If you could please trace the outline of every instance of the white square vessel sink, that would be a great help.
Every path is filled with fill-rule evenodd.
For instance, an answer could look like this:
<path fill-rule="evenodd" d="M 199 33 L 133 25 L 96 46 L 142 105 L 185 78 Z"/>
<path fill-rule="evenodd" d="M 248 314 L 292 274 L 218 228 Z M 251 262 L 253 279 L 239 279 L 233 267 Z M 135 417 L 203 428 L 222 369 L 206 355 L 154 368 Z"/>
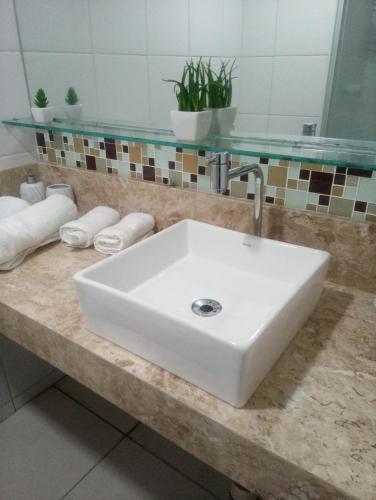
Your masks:
<path fill-rule="evenodd" d="M 82 310 L 89 330 L 164 368 L 237 407 L 244 405 L 292 339 L 314 310 L 322 290 L 329 260 L 327 252 L 253 236 L 190 220 L 184 220 L 143 241 L 76 274 L 74 280 Z M 222 309 L 212 316 L 199 316 L 192 311 L 192 303 L 198 299 L 210 299 L 218 302 Z M 198 311 L 209 314 L 216 312 L 215 304 L 210 302 Z"/>

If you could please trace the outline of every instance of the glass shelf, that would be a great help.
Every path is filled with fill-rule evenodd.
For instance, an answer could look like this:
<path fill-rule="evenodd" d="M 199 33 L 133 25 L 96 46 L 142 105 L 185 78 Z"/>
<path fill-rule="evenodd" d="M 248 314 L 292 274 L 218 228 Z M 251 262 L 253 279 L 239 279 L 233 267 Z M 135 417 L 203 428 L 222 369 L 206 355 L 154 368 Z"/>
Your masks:
<path fill-rule="evenodd" d="M 226 151 L 230 153 L 244 156 L 268 158 L 349 167 L 368 170 L 376 170 L 376 142 L 360 141 L 340 139 L 286 135 L 252 134 L 237 132 L 225 137 L 211 136 L 198 142 L 180 141 L 176 139 L 171 130 L 147 127 L 136 123 L 125 123 L 115 122 L 109 123 L 92 120 L 82 121 L 68 121 L 61 119 L 57 119 L 47 124 L 36 123 L 30 118 L 16 118 L 2 121 L 3 125 L 43 130 L 47 130 L 120 140 L 154 144 L 215 152 L 221 152 Z"/>

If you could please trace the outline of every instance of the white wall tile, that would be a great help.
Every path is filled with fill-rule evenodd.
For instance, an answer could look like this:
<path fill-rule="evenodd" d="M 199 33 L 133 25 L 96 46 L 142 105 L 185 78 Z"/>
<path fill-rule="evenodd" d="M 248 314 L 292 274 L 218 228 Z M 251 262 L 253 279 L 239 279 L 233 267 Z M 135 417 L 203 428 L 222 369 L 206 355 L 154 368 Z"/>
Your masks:
<path fill-rule="evenodd" d="M 321 115 L 326 83 L 329 57 L 288 57 L 295 53 L 310 54 L 328 53 L 331 45 L 337 0 L 182 0 L 33 0 L 15 0 L 22 34 L 28 76 L 32 94 L 41 86 L 45 88 L 52 105 L 63 105 L 67 86 L 75 86 L 84 105 L 84 117 L 96 117 L 98 108 L 102 119 L 146 122 L 150 117 L 155 125 L 165 127 L 170 125 L 169 111 L 177 106 L 172 85 L 162 82 L 162 78 L 180 78 L 183 63 L 191 54 L 212 56 L 214 66 L 223 58 L 243 55 L 238 61 L 238 79 L 234 80 L 233 104 L 238 106 L 237 126 L 244 130 L 278 132 L 282 129 L 294 134 L 301 125 L 301 120 L 309 121 L 310 117 Z M 0 0 L 1 13 L 0 26 L 0 51 L 3 43 L 13 51 L 17 46 L 17 35 L 12 10 L 12 0 Z M 4 129 L 0 128 L 0 155 L 21 152 L 22 148 Z M 29 114 L 27 101 L 21 113 L 5 107 L 8 116 Z M 91 51 L 91 30 L 94 56 L 76 53 Z M 3 111 L 0 94 L 0 118 Z M 266 117 L 270 111 L 273 115 L 269 121 Z M 276 52 L 284 57 L 274 57 Z"/>
<path fill-rule="evenodd" d="M 269 132 L 277 134 L 286 134 L 301 135 L 304 122 L 305 123 L 317 123 L 317 135 L 320 135 L 319 131 L 321 123 L 321 118 L 317 116 L 289 116 L 271 115 L 269 119 Z"/>
<path fill-rule="evenodd" d="M 146 43 L 146 0 L 90 0 L 89 4 L 93 42 L 93 48 L 94 52 L 99 53 L 129 54 L 146 54 L 147 50 Z"/>
<path fill-rule="evenodd" d="M 71 378 L 66 376 L 58 382 L 57 387 L 60 390 L 68 396 L 76 401 L 78 401 L 89 410 L 116 428 L 120 430 L 125 434 L 129 433 L 137 424 L 138 422 L 129 415 L 116 406 Z"/>
<path fill-rule="evenodd" d="M 91 52 L 91 44 L 88 5 L 85 0 L 16 0 L 16 6 L 18 17 L 21 36 L 21 41 L 23 49 L 28 51 Z"/>
<path fill-rule="evenodd" d="M 240 62 L 238 59 L 235 64 L 235 70 L 234 68 L 233 74 L 234 78 L 232 82 L 233 87 L 232 92 L 232 105 L 238 107 L 239 107 L 240 97 Z"/>
<path fill-rule="evenodd" d="M 10 416 L 15 412 L 14 406 L 12 402 L 9 402 L 4 405 L 5 406 L 0 406 L 0 422 L 4 421 L 6 419 Z"/>
<path fill-rule="evenodd" d="M 269 57 L 251 57 L 247 58 L 242 58 L 240 62 L 239 103 L 239 113 L 262 114 L 267 114 L 269 110 L 270 94 L 272 79 L 273 58 Z"/>
<path fill-rule="evenodd" d="M 264 133 L 268 132 L 268 126 L 269 116 L 267 115 L 240 114 L 239 114 L 238 113 L 235 124 L 235 129 L 239 132 Z"/>
<path fill-rule="evenodd" d="M 1 359 L 0 362 L 0 408 L 4 406 L 5 406 L 5 404 L 9 402 L 11 398 L 10 395 L 7 382 L 5 377 L 5 373 L 3 369 Z"/>
<path fill-rule="evenodd" d="M 0 120 L 15 117 L 28 116 L 30 113 L 30 109 L 22 63 L 20 52 L 0 52 L 0 66 L 1 70 L 0 87 Z M 22 144 L 18 141 L 12 130 L 0 125 L 0 157 L 16 154 L 24 151 Z"/>
<path fill-rule="evenodd" d="M 147 22 L 148 54 L 165 55 L 185 55 L 189 54 L 189 35 L 188 31 L 189 19 L 189 4 L 188 0 L 147 0 Z"/>
<path fill-rule="evenodd" d="M 44 376 L 40 379 L 34 383 L 24 392 L 18 396 L 12 399 L 12 401 L 16 411 L 40 394 L 50 387 L 62 378 L 63 374 L 54 368 L 50 373 Z"/>
<path fill-rule="evenodd" d="M 239 57 L 241 53 L 243 16 L 243 0 L 224 0 L 223 14 L 223 37 L 222 56 L 227 57 Z"/>
<path fill-rule="evenodd" d="M 185 63 L 185 57 L 175 57 L 149 56 L 149 85 L 151 117 L 153 126 L 166 127 L 170 128 L 170 110 L 177 109 L 177 102 L 174 90 L 174 84 L 162 81 L 162 79 L 174 79 L 179 80 Z"/>
<path fill-rule="evenodd" d="M 4 156 L 0 156 L 0 171 L 5 170 L 16 167 L 22 165 L 31 164 L 35 164 L 36 158 L 32 155 L 35 154 L 35 136 L 34 139 L 33 144 L 29 151 L 32 153 L 26 152 L 21 152 L 21 153 Z"/>
<path fill-rule="evenodd" d="M 149 121 L 148 83 L 147 56 L 125 56 L 95 55 L 95 66 L 98 96 L 99 118 L 103 120 L 109 120 L 134 121 L 145 123 Z"/>
<path fill-rule="evenodd" d="M 223 0 L 190 0 L 190 46 L 191 54 L 198 56 L 222 56 L 223 34 Z"/>
<path fill-rule="evenodd" d="M 2 363 L 8 379 L 11 396 L 14 398 L 22 394 L 30 388 L 34 384 L 42 379 L 46 376 L 53 370 L 52 366 L 42 360 L 36 356 L 0 334 L 0 346 Z"/>
<path fill-rule="evenodd" d="M 212 493 L 213 497 L 219 500 L 229 500 L 229 493 L 231 486 L 231 480 L 217 471 L 200 461 L 190 454 L 184 451 L 179 447 L 156 432 L 142 424 L 136 426 L 130 435 L 132 441 L 136 442 L 146 450 L 153 454 L 189 478 L 193 481 Z M 196 500 L 203 500 L 200 495 Z M 181 500 L 181 496 L 179 499 L 175 496 L 176 500 Z"/>
<path fill-rule="evenodd" d="M 19 153 L 23 153 L 25 150 L 21 143 L 17 141 L 17 137 L 13 133 L 13 127 L 7 127 L 3 125 L 0 125 L 0 164 L 4 167 L 1 160 L 2 158 L 7 157 L 11 155 L 15 155 Z"/>
<path fill-rule="evenodd" d="M 244 15 L 243 28 L 242 51 L 242 56 L 261 56 L 274 55 L 275 30 L 278 7 L 278 0 L 244 0 Z"/>
<path fill-rule="evenodd" d="M 16 116 L 24 116 L 30 113 L 25 80 L 20 52 L 0 52 L 0 66 L 1 70 L 0 87 L 0 120 Z"/>
<path fill-rule="evenodd" d="M 338 0 L 281 0 L 279 6 L 276 41 L 276 54 L 281 55 L 311 55 L 330 54 L 337 7 Z"/>
<path fill-rule="evenodd" d="M 0 85 L 0 120 L 17 116 L 26 116 L 30 114 L 26 85 L 21 56 L 17 30 L 15 12 L 12 0 L 0 0 L 0 66 L 1 70 Z M 18 139 L 24 135 L 15 133 L 11 128 L 0 125 L 0 168 L 3 169 L 13 165 L 16 158 L 23 158 L 25 150 L 30 149 L 30 141 L 27 141 L 27 145 L 25 149 L 25 144 Z"/>
<path fill-rule="evenodd" d="M 91 55 L 77 54 L 45 53 L 29 52 L 25 54 L 25 63 L 27 76 L 32 100 L 37 89 L 41 87 L 45 89 L 50 105 L 60 107 L 66 104 L 64 101 L 68 87 L 73 86 L 76 90 L 79 97 L 79 101 L 83 104 L 83 115 L 86 117 L 96 117 L 97 111 L 96 94 L 95 89 L 93 60 Z M 109 80 L 109 72 L 105 77 Z"/>
<path fill-rule="evenodd" d="M 279 115 L 312 116 L 322 115 L 322 112 L 327 80 L 329 59 L 328 56 L 285 56 L 285 57 L 275 57 L 270 113 Z"/>
<path fill-rule="evenodd" d="M 0 50 L 8 51 L 19 50 L 19 46 L 15 15 L 13 4 L 13 0 L 0 0 Z"/>

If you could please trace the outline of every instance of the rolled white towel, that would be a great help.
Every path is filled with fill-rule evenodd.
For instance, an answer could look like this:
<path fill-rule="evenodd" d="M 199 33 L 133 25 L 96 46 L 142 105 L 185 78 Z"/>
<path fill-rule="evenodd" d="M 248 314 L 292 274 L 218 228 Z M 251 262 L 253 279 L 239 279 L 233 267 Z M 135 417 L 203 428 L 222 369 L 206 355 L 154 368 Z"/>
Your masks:
<path fill-rule="evenodd" d="M 59 229 L 64 223 L 77 217 L 77 208 L 73 201 L 62 195 L 54 195 L 0 221 L 0 270 L 8 270 L 12 269 L 21 263 L 27 255 L 39 247 L 59 239 Z"/>
<path fill-rule="evenodd" d="M 15 197 L 11 196 L 0 196 L 0 220 L 19 212 L 24 209 L 30 206 L 30 205 L 27 201 L 20 198 Z"/>
<path fill-rule="evenodd" d="M 97 234 L 94 239 L 94 246 L 97 251 L 106 254 L 114 254 L 130 246 L 141 239 L 152 233 L 155 223 L 154 217 L 152 215 L 144 213 L 131 213 L 123 218 L 118 224 L 104 229 Z"/>
<path fill-rule="evenodd" d="M 63 225 L 60 229 L 60 236 L 62 241 L 68 245 L 73 247 L 86 248 L 93 245 L 94 237 L 103 229 L 118 223 L 120 220 L 120 214 L 115 210 L 109 207 L 103 206 L 99 206 L 87 212 L 88 213 L 76 220 L 71 221 Z"/>

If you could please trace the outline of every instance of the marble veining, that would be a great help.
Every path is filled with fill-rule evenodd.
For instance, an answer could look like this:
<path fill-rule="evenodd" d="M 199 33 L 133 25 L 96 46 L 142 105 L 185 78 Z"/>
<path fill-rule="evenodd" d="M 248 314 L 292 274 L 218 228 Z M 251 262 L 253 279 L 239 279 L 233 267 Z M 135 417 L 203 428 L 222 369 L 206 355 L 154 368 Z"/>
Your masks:
<path fill-rule="evenodd" d="M 0 274 L 0 331 L 9 337 L 97 392 L 176 443 L 242 484 L 257 491 L 268 499 L 292 499 L 295 491 L 305 492 L 296 498 L 355 498 L 373 500 L 376 495 L 376 405 L 375 401 L 376 363 L 375 311 L 372 294 L 328 283 L 316 311 L 244 408 L 236 409 L 156 366 L 96 336 L 85 329 L 71 279 L 74 272 L 104 257 L 91 250 L 78 250 L 67 248 L 60 243 L 43 248 L 26 260 L 24 264 L 11 272 Z"/>
<path fill-rule="evenodd" d="M 164 186 L 107 175 L 100 173 L 41 164 L 33 166 L 33 170 L 46 184 L 55 183 L 68 183 L 72 185 L 76 194 L 79 211 L 85 212 L 100 204 L 106 204 L 118 210 L 123 214 L 133 211 L 144 211 L 153 213 L 160 229 L 186 218 L 190 218 L 204 222 L 244 232 L 252 231 L 252 203 L 248 201 Z M 370 292 L 376 292 L 376 223 L 355 221 L 340 217 L 321 215 L 316 213 L 287 209 L 266 204 L 264 208 L 263 236 L 270 238 L 328 251 L 331 255 L 328 279 L 338 284 L 353 287 Z M 20 167 L 0 173 L 0 194 L 17 194 L 19 183 L 23 181 L 26 171 L 29 167 Z"/>
<path fill-rule="evenodd" d="M 375 331 L 376 311 L 373 304 L 375 293 L 375 223 L 357 223 L 334 217 L 328 218 L 287 210 L 266 209 L 264 235 L 326 249 L 332 252 L 333 263 L 326 287 L 316 310 L 245 407 L 236 409 L 160 368 L 89 332 L 85 327 L 73 287 L 72 274 L 104 257 L 92 250 L 78 250 L 55 244 L 42 248 L 12 272 L 0 273 L 0 332 L 7 336 L 106 398 L 164 436 L 238 482 L 269 499 L 345 499 L 374 500 L 376 496 L 376 338 Z M 137 182 L 43 166 L 34 166 L 45 182 L 65 181 L 73 184 L 81 211 L 106 202 L 126 213 L 132 210 L 152 210 L 160 229 L 184 218 L 189 217 L 247 232 L 252 222 L 248 203 Z M 0 194 L 15 194 L 25 169 L 13 169 L 0 174 Z"/>

